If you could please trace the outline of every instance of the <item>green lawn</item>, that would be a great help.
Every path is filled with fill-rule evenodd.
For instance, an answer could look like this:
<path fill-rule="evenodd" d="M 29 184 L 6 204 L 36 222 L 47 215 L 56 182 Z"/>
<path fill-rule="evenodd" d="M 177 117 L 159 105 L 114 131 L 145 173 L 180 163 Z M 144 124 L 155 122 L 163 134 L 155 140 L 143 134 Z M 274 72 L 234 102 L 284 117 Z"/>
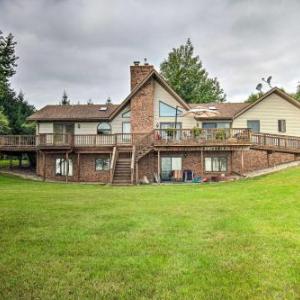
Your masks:
<path fill-rule="evenodd" d="M 103 299 L 279 299 L 300 299 L 300 169 L 296 168 L 272 175 L 255 179 L 236 182 L 205 185 L 183 185 L 120 187 L 33 182 L 0 175 L 0 299 L 50 299 Z"/>
<path fill-rule="evenodd" d="M 1 172 L 1 168 L 9 168 L 10 166 L 10 160 L 8 159 L 0 159 L 0 170 Z M 12 162 L 12 167 L 16 167 L 19 166 L 19 160 L 15 159 L 13 159 Z M 25 159 L 23 159 L 22 162 L 22 166 L 24 167 L 28 167 L 29 165 L 29 161 Z"/>

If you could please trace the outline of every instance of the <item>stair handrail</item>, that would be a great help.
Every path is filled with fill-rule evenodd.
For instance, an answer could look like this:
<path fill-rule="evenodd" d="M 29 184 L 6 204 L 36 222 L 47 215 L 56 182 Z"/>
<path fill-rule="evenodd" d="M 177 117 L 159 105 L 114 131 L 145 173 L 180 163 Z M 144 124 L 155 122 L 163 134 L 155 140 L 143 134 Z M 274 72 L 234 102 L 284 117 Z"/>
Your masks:
<path fill-rule="evenodd" d="M 112 184 L 113 180 L 115 169 L 117 158 L 117 149 L 116 145 L 113 149 L 112 157 L 111 161 L 110 170 L 110 180 Z"/>
<path fill-rule="evenodd" d="M 138 152 L 144 148 L 146 147 L 150 147 L 152 142 L 153 142 L 153 138 L 155 133 L 155 129 L 153 129 L 140 139 L 136 145 L 136 152 Z"/>
<path fill-rule="evenodd" d="M 133 145 L 132 150 L 131 165 L 131 182 L 133 185 L 134 177 L 134 167 L 136 152 L 136 147 L 137 146 Z"/>

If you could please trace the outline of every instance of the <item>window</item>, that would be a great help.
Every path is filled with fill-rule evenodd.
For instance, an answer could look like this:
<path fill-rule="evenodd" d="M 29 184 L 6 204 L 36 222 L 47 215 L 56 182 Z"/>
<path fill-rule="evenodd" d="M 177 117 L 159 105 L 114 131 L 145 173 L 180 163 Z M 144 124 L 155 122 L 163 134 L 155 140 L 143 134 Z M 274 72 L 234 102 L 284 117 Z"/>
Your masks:
<path fill-rule="evenodd" d="M 227 157 L 205 157 L 205 171 L 208 172 L 226 172 L 227 170 Z"/>
<path fill-rule="evenodd" d="M 58 158 L 57 160 L 56 158 L 56 175 L 66 176 L 68 170 L 68 176 L 73 176 L 73 164 L 71 159 L 66 160 L 62 158 Z"/>
<path fill-rule="evenodd" d="M 123 118 L 130 118 L 131 116 L 131 111 L 129 110 L 127 111 L 125 111 L 122 115 Z"/>
<path fill-rule="evenodd" d="M 286 132 L 286 120 L 278 120 L 278 132 Z"/>
<path fill-rule="evenodd" d="M 179 139 L 180 137 L 180 131 L 175 131 L 175 122 L 164 122 L 160 123 L 160 134 L 162 138 L 171 139 Z M 181 122 L 177 122 L 179 123 L 176 123 L 176 129 L 181 129 L 182 127 L 182 126 Z"/>
<path fill-rule="evenodd" d="M 175 173 L 178 174 L 180 174 L 182 169 L 182 157 L 161 157 L 161 180 L 163 181 L 167 181 L 171 180 Z"/>
<path fill-rule="evenodd" d="M 247 128 L 251 129 L 253 133 L 259 133 L 260 131 L 260 121 L 258 120 L 247 120 Z"/>
<path fill-rule="evenodd" d="M 96 167 L 96 171 L 109 170 L 110 168 L 110 159 L 108 158 L 98 158 L 95 163 Z"/>
<path fill-rule="evenodd" d="M 175 117 L 176 115 L 176 110 L 177 112 L 177 116 L 181 116 L 182 114 L 182 110 L 178 109 L 180 108 L 173 107 L 161 101 L 159 101 L 159 113 L 160 117 Z"/>
<path fill-rule="evenodd" d="M 111 128 L 110 124 L 106 122 L 103 122 L 99 124 L 97 128 L 97 133 L 103 135 L 107 134 L 111 134 Z"/>
<path fill-rule="evenodd" d="M 203 122 L 202 124 L 202 128 L 229 128 L 231 127 L 231 123 L 229 122 Z"/>

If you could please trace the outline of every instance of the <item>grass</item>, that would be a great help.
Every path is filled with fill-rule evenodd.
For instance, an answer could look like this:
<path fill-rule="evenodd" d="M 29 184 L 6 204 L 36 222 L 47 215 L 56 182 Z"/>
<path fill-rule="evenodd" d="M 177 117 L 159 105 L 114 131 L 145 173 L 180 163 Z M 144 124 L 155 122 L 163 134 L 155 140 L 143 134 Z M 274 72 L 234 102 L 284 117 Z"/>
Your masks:
<path fill-rule="evenodd" d="M 43 183 L 24 180 L 8 176 L 0 175 L 0 298 L 5 299 L 92 299 L 284 299 L 300 299 L 300 168 L 295 168 L 286 171 L 252 180 L 204 185 L 116 187 L 88 185 Z"/>
<path fill-rule="evenodd" d="M 0 159 L 0 170 L 1 172 L 1 168 L 9 168 L 10 166 L 10 160 L 8 159 Z M 19 160 L 15 159 L 13 159 L 12 162 L 11 166 L 14 167 L 18 167 L 19 165 Z M 23 159 L 22 162 L 22 166 L 24 167 L 28 167 L 29 165 L 29 161 L 25 159 Z"/>

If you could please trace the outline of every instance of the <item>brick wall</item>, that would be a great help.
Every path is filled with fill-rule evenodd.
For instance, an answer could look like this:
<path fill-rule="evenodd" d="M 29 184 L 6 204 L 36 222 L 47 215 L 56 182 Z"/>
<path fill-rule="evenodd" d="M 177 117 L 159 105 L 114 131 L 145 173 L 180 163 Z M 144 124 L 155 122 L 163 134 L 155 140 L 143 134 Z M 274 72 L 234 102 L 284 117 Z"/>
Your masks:
<path fill-rule="evenodd" d="M 268 154 L 268 152 L 263 150 L 256 150 L 252 149 L 248 151 L 244 151 L 244 166 L 243 173 L 251 171 L 259 170 L 270 167 L 280 164 L 296 160 L 294 154 L 284 153 L 277 152 Z M 242 163 L 241 154 L 240 150 L 233 153 L 233 170 L 240 173 L 242 172 Z"/>
<path fill-rule="evenodd" d="M 131 124 L 133 133 L 138 133 L 149 132 L 153 130 L 154 118 L 154 80 L 150 79 L 144 87 L 140 89 L 138 93 L 131 99 Z"/>
<path fill-rule="evenodd" d="M 175 151 L 177 152 L 171 151 L 173 152 L 161 152 L 161 157 L 166 156 L 182 156 L 182 170 L 192 170 L 195 176 L 208 176 L 208 177 L 219 174 L 224 173 L 227 175 L 231 175 L 231 157 L 230 152 L 204 152 L 204 157 L 217 156 L 227 157 L 228 163 L 228 168 L 227 172 L 222 172 L 218 173 L 212 172 L 203 172 L 204 168 L 201 164 L 201 151 L 195 151 L 191 152 L 183 151 Z M 145 175 L 151 183 L 154 179 L 153 174 L 158 172 L 158 158 L 157 153 L 150 153 L 142 158 L 139 162 L 139 180 L 142 180 Z"/>
<path fill-rule="evenodd" d="M 259 170 L 268 167 L 268 161 L 270 167 L 279 164 L 296 160 L 293 154 L 283 153 L 273 153 L 267 154 L 267 151 L 259 150 L 251 150 L 247 151 L 244 151 L 244 172 Z M 110 156 L 107 154 L 80 154 L 80 161 L 81 166 L 80 173 L 80 182 L 89 182 L 110 183 L 110 171 L 96 171 L 95 166 L 95 162 L 96 158 L 106 158 Z M 166 156 L 182 156 L 182 170 L 192 170 L 195 176 L 211 176 L 218 173 L 214 173 L 202 172 L 201 157 L 201 151 L 191 151 L 191 152 L 179 150 L 178 151 L 166 152 L 161 152 L 161 157 Z M 140 160 L 138 165 L 139 175 L 139 180 L 142 180 L 145 175 L 151 183 L 155 180 L 153 174 L 158 172 L 158 168 L 157 153 L 152 152 L 148 154 Z M 231 153 L 228 151 L 219 152 L 215 151 L 213 152 L 204 152 L 204 159 L 208 156 L 226 156 L 228 160 L 228 169 L 225 175 L 230 175 L 234 171 L 240 173 L 242 172 L 241 153 L 240 151 L 235 151 L 232 155 L 233 159 L 231 163 Z M 55 160 L 58 158 L 65 158 L 65 155 L 61 154 L 46 154 L 46 179 L 65 181 L 65 176 L 55 175 Z M 68 181 L 77 181 L 78 177 L 77 176 L 77 154 L 70 154 L 69 157 L 73 162 L 73 176 L 68 177 Z M 43 157 L 39 152 L 37 155 L 37 167 L 36 171 L 39 176 L 43 176 Z"/>
<path fill-rule="evenodd" d="M 96 158 L 107 158 L 110 156 L 106 154 L 80 154 L 80 182 L 89 182 L 110 183 L 110 170 L 96 171 L 95 164 Z M 65 181 L 66 177 L 65 176 L 57 175 L 55 173 L 56 169 L 55 163 L 57 158 L 65 158 L 65 155 L 59 154 L 45 154 L 46 162 L 46 179 L 62 181 Z M 77 154 L 70 154 L 68 159 L 72 159 L 73 165 L 73 176 L 68 176 L 68 181 L 78 181 L 77 158 Z M 37 170 L 37 175 L 43 176 L 43 156 L 40 154 L 38 154 Z"/>

